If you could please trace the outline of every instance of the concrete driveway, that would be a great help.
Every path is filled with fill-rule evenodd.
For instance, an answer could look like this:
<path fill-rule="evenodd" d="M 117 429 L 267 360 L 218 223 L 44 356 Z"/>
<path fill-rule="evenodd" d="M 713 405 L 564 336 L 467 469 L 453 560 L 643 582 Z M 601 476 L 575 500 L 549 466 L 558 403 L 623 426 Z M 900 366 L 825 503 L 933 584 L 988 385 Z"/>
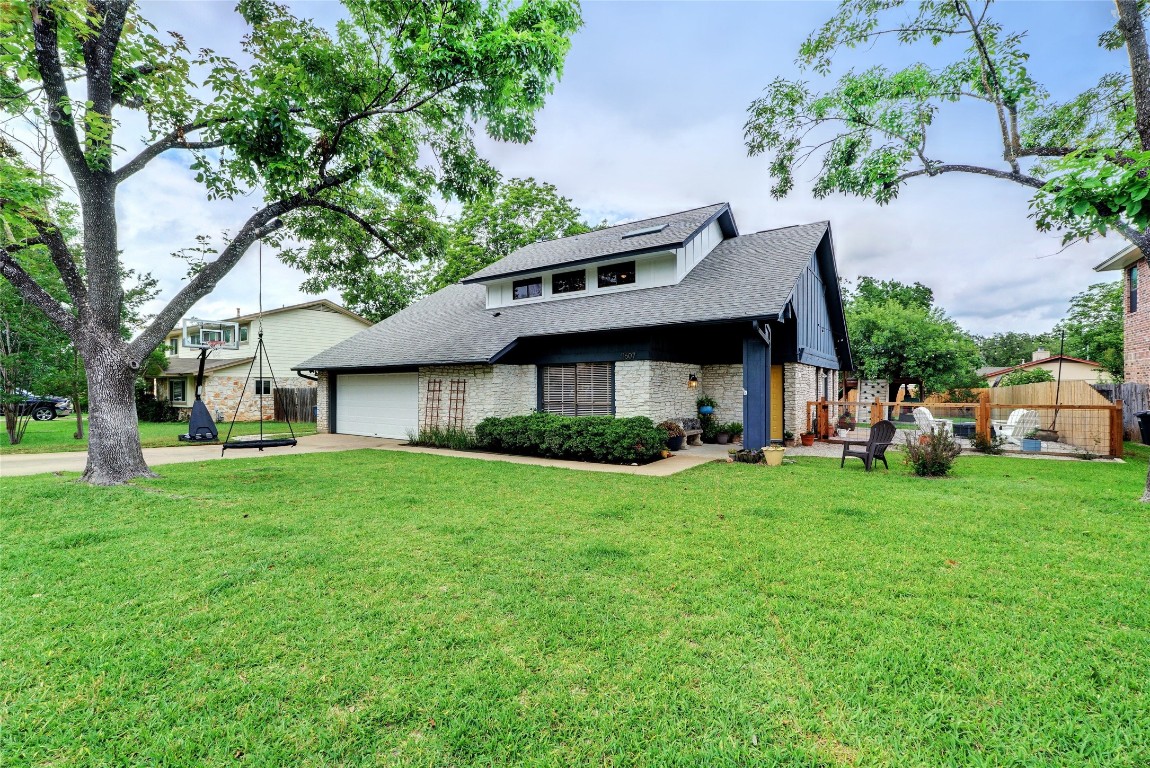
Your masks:
<path fill-rule="evenodd" d="M 329 452 L 373 448 L 378 448 L 389 442 L 382 439 L 338 434 L 317 434 L 298 438 L 298 445 L 294 447 L 269 448 L 262 451 L 251 449 L 221 451 L 220 445 L 196 445 L 143 449 L 144 458 L 149 466 L 168 464 L 291 454 Z M 6 477 L 57 472 L 83 472 L 87 457 L 86 452 L 72 452 L 6 455 L 0 457 L 0 477 Z"/>

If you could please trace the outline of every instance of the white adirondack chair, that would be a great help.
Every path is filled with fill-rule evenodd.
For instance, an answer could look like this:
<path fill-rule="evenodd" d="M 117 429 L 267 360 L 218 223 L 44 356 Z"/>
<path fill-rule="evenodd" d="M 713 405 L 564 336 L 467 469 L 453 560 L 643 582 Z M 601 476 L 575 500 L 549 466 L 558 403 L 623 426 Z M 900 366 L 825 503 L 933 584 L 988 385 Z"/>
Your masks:
<path fill-rule="evenodd" d="M 1004 438 L 1009 442 L 1020 446 L 1022 438 L 1039 426 L 1037 411 L 1022 409 L 1016 409 L 1010 413 L 1006 422 L 996 421 L 992 422 L 997 435 Z"/>
<path fill-rule="evenodd" d="M 953 434 L 953 426 L 951 420 L 943 419 L 935 419 L 929 409 L 920 406 L 913 409 L 913 415 L 917 427 L 919 431 L 925 434 L 938 430 Z"/>

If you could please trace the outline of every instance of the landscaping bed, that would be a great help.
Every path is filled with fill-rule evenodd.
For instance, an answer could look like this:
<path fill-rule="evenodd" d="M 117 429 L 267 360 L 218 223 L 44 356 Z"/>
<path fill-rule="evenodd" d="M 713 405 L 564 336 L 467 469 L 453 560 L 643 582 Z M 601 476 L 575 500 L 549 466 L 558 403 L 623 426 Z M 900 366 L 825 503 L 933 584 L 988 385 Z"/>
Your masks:
<path fill-rule="evenodd" d="M 113 489 L 91 488 L 57 476 L 4 479 L 0 537 L 1 752 L 7 765 L 407 765 L 504 766 L 698 765 L 881 766 L 1002 765 L 1144 766 L 1150 762 L 1150 554 L 1147 507 L 1137 503 L 1145 477 L 1146 450 L 1130 446 L 1127 464 L 1010 461 L 963 455 L 948 479 L 919 479 L 893 461 L 891 473 L 840 472 L 837 460 L 802 457 L 779 471 L 712 463 L 666 479 L 595 473 L 387 451 L 269 457 L 160 467 L 163 477 Z"/>

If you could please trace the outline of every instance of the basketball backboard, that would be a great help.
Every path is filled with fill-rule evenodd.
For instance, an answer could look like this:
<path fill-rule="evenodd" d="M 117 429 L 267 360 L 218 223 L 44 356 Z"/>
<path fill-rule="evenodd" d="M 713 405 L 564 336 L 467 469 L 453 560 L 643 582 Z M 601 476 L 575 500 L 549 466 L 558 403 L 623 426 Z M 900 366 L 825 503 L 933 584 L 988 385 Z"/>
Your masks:
<path fill-rule="evenodd" d="M 197 318 L 185 318 L 182 322 L 182 344 L 185 349 L 222 349 L 239 350 L 240 333 L 239 324 L 231 321 L 216 321 Z"/>

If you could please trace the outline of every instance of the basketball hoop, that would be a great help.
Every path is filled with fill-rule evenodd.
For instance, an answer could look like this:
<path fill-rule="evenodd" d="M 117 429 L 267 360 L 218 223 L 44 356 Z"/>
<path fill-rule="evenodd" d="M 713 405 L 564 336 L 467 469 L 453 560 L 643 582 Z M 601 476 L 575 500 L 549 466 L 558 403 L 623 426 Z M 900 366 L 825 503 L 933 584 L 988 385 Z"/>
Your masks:
<path fill-rule="evenodd" d="M 239 350 L 241 341 L 241 332 L 240 325 L 234 321 L 215 321 L 196 318 L 187 318 L 182 321 L 182 344 L 184 349 L 198 349 L 212 351 L 220 349 Z"/>

